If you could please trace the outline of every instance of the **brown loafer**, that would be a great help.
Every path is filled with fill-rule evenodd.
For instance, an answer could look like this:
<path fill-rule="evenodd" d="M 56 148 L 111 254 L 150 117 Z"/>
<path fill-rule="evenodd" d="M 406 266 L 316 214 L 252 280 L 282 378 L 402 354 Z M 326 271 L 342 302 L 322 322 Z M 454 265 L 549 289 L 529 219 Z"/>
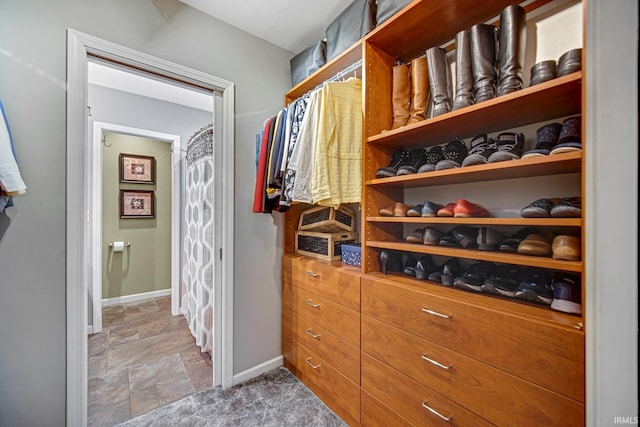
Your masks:
<path fill-rule="evenodd" d="M 407 211 L 413 206 L 400 202 L 396 202 L 393 209 L 393 216 L 396 217 L 403 217 L 407 216 Z"/>
<path fill-rule="evenodd" d="M 395 216 L 394 215 L 394 209 L 395 203 L 389 204 L 391 205 L 386 206 L 379 211 L 380 216 L 389 217 Z"/>
<path fill-rule="evenodd" d="M 451 202 L 446 205 L 437 211 L 437 216 L 440 217 L 453 217 L 454 215 L 454 209 L 456 205 L 456 203 Z"/>
<path fill-rule="evenodd" d="M 546 239 L 542 236 L 538 234 L 529 234 L 518 246 L 517 252 L 522 254 L 538 256 L 550 256 L 552 253 L 551 243 Z"/>
<path fill-rule="evenodd" d="M 489 217 L 490 213 L 482 206 L 476 203 L 473 203 L 464 199 L 458 199 L 456 204 L 453 210 L 454 217 L 461 217 L 465 218 L 470 217 Z"/>
<path fill-rule="evenodd" d="M 575 236 L 565 235 L 559 235 L 554 238 L 552 245 L 553 257 L 554 259 L 574 261 L 579 261 L 581 257 L 581 243 L 579 238 Z"/>

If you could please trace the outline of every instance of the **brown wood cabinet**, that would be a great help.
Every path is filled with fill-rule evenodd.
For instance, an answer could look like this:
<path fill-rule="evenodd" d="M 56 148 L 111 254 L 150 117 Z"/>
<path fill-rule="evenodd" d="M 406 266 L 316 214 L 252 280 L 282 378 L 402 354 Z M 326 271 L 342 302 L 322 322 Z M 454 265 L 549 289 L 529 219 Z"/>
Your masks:
<path fill-rule="evenodd" d="M 363 189 L 360 238 L 362 243 L 362 269 L 346 268 L 339 263 L 325 263 L 294 255 L 294 237 L 300 213 L 311 206 L 295 205 L 286 213 L 283 266 L 283 352 L 286 364 L 349 424 L 368 426 L 410 425 L 483 426 L 580 426 L 585 424 L 585 316 L 571 315 L 536 304 L 445 287 L 435 282 L 417 280 L 399 273 L 382 274 L 378 255 L 388 250 L 543 268 L 550 272 L 567 271 L 580 277 L 584 296 L 584 261 L 557 260 L 553 258 L 406 243 L 404 237 L 408 229 L 430 226 L 449 228 L 458 225 L 497 227 L 515 230 L 528 226 L 565 230 L 584 238 L 584 218 L 524 218 L 520 217 L 454 218 L 386 217 L 379 215 L 380 209 L 404 198 L 413 191 L 496 182 L 534 180 L 512 191 L 526 193 L 538 178 L 576 176 L 575 195 L 584 195 L 584 157 L 582 151 L 386 178 L 375 178 L 376 169 L 388 165 L 391 154 L 400 149 L 440 145 L 456 138 L 468 139 L 482 133 L 499 133 L 583 114 L 585 96 L 581 71 L 390 131 L 392 70 L 397 61 L 409 62 L 435 45 L 449 49 L 457 32 L 483 22 L 496 22 L 502 10 L 510 4 L 522 4 L 528 14 L 550 16 L 581 3 L 573 0 L 536 0 L 523 2 L 504 0 L 454 0 L 443 2 L 416 0 L 284 96 L 287 104 L 356 61 L 362 60 L 364 130 L 363 141 Z M 319 375 L 326 365 L 331 374 Z"/>

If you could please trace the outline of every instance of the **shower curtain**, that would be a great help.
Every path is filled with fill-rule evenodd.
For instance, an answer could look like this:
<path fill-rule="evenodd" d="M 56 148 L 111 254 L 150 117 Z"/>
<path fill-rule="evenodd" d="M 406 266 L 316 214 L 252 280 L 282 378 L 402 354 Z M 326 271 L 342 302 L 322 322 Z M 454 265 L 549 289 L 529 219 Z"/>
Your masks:
<path fill-rule="evenodd" d="M 184 245 L 184 261 L 182 287 L 182 308 L 192 334 L 201 351 L 212 353 L 213 327 L 213 233 L 214 229 L 213 216 L 213 125 L 209 124 L 191 136 L 187 145 L 186 160 L 185 217 L 186 227 Z"/>

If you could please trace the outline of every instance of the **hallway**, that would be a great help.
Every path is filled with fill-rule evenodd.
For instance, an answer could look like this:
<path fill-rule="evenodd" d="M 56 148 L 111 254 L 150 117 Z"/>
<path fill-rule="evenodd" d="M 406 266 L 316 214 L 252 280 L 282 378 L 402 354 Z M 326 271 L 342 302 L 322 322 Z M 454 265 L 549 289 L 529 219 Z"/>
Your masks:
<path fill-rule="evenodd" d="M 90 335 L 88 341 L 88 426 L 111 426 L 129 419 L 212 386 L 212 363 L 209 353 L 201 353 L 189 331 L 186 320 L 183 316 L 172 316 L 170 295 L 133 303 L 103 307 L 103 330 L 99 333 Z"/>

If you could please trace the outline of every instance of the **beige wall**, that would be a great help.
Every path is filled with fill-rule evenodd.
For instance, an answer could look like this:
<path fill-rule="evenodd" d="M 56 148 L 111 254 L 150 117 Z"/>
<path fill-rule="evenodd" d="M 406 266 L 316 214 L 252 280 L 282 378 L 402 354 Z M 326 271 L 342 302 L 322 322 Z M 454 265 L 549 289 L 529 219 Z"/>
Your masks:
<path fill-rule="evenodd" d="M 102 240 L 102 265 L 103 269 L 102 298 L 106 299 L 167 289 L 171 288 L 171 143 L 109 132 L 105 136 L 105 145 L 103 149 Z M 156 160 L 156 185 L 142 184 L 119 183 L 119 153 L 153 156 Z M 134 219 L 120 218 L 119 193 L 120 189 L 155 190 L 155 218 L 140 218 Z M 115 241 L 129 242 L 130 246 L 122 252 L 113 252 L 108 244 Z"/>

